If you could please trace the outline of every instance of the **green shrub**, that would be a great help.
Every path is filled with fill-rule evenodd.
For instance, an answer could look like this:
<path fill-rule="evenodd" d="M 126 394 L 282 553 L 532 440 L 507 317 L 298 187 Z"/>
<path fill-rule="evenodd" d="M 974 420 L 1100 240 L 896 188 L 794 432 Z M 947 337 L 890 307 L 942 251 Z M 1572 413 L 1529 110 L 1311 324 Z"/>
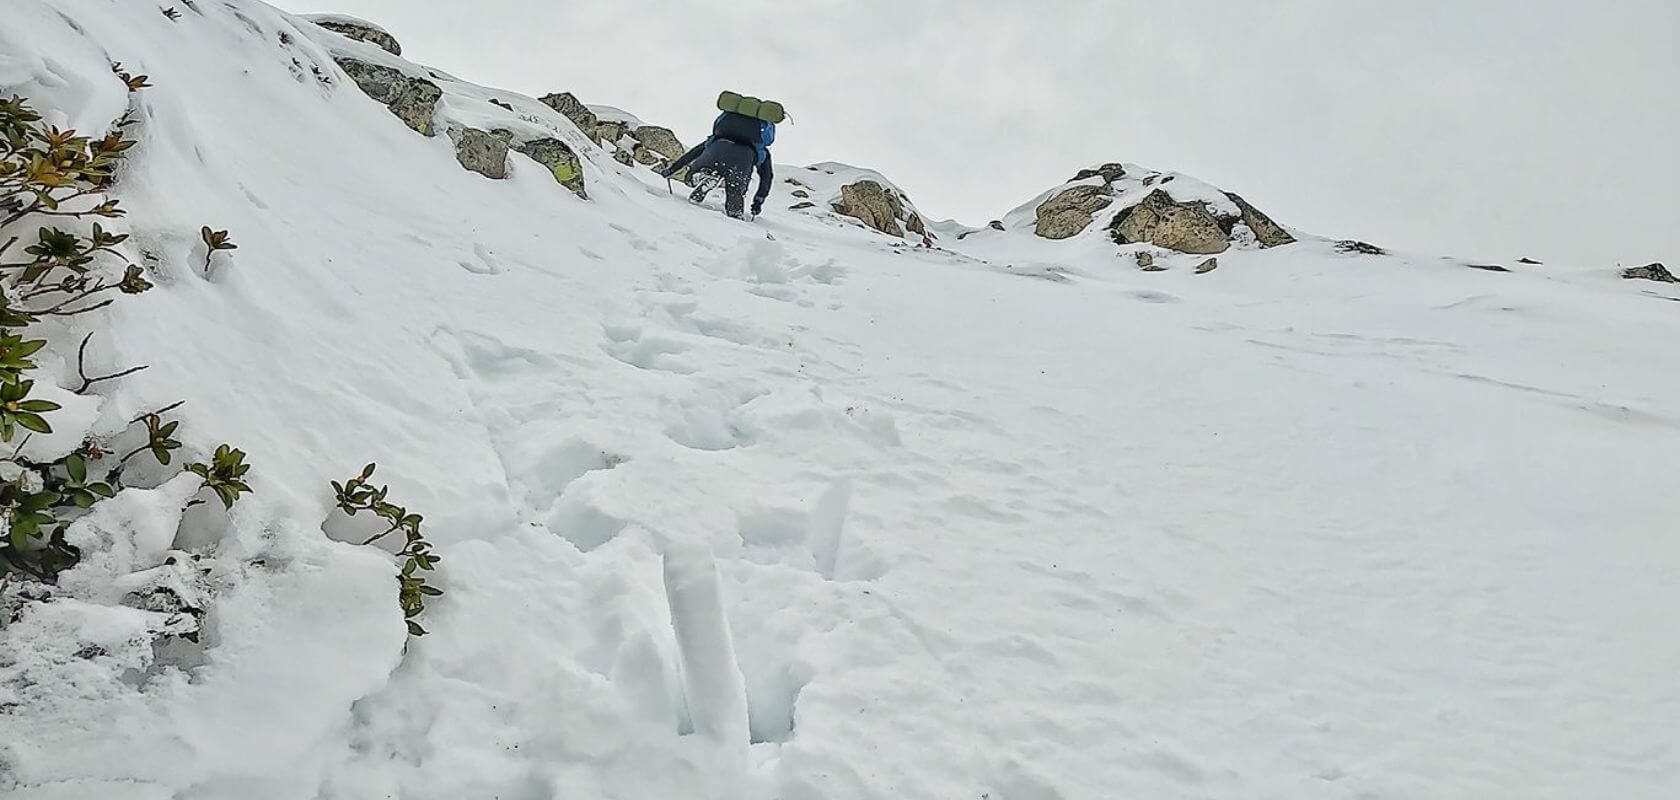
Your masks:
<path fill-rule="evenodd" d="M 398 578 L 399 587 L 398 598 L 410 635 L 423 636 L 427 632 L 414 619 L 424 611 L 425 598 L 443 595 L 442 591 L 428 582 L 426 573 L 432 571 L 440 559 L 432 551 L 432 545 L 425 539 L 421 529 L 423 517 L 387 501 L 389 486 L 374 487 L 369 481 L 377 466 L 370 462 L 359 475 L 344 482 L 332 481 L 338 508 L 351 516 L 367 511 L 389 523 L 389 527 L 360 543 L 370 545 L 399 531 L 404 534 L 405 544 L 397 554 L 404 562 Z"/>
<path fill-rule="evenodd" d="M 32 396 L 38 383 L 29 377 L 49 340 L 29 336 L 29 329 L 47 317 L 77 317 L 110 305 L 118 295 L 138 294 L 153 288 L 141 267 L 127 261 L 118 248 L 129 236 L 106 230 L 100 221 L 124 216 L 118 202 L 104 196 L 126 154 L 137 142 L 125 135 L 133 120 L 127 118 L 98 140 L 46 125 L 21 97 L 0 100 L 0 442 L 17 444 L 10 458 L 0 458 L 6 474 L 0 485 L 0 517 L 8 526 L 0 542 L 0 578 L 16 571 L 48 583 L 77 562 L 81 554 L 64 539 L 69 524 L 123 488 L 123 468 L 143 452 L 167 467 L 182 443 L 175 435 L 180 422 L 162 418 L 180 403 L 133 420 L 146 428 L 146 443 L 106 467 L 102 445 L 90 440 L 68 456 L 49 462 L 36 462 L 20 455 L 29 436 L 54 432 L 48 415 L 62 409 L 58 403 Z M 187 465 L 228 508 L 249 489 L 244 453 L 224 444 L 208 462 Z M 89 332 L 77 352 L 78 392 L 147 368 L 139 366 L 102 376 L 88 376 L 84 364 Z M 226 232 L 203 229 L 208 253 L 234 248 Z M 133 93 L 148 87 L 147 76 L 133 76 L 115 64 L 112 69 Z M 112 261 L 120 262 L 120 270 L 105 268 Z"/>

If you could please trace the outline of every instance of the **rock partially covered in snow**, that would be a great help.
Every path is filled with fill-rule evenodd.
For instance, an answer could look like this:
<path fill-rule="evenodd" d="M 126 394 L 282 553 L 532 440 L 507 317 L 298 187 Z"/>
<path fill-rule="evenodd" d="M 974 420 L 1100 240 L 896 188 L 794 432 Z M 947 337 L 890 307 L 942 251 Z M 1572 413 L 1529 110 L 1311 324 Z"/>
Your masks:
<path fill-rule="evenodd" d="M 339 55 L 335 60 L 338 65 L 368 96 L 385 105 L 410 128 L 427 136 L 433 136 L 433 119 L 442 90 L 430 80 L 408 75 L 400 70 Z"/>
<path fill-rule="evenodd" d="M 857 220 L 872 229 L 898 238 L 918 237 L 922 246 L 931 248 L 938 234 L 932 229 L 904 191 L 877 172 L 834 162 L 826 162 L 807 166 L 803 171 L 784 179 L 785 183 L 795 186 L 797 191 L 822 201 L 819 205 L 838 215 Z"/>
<path fill-rule="evenodd" d="M 1227 231 L 1205 202 L 1196 201 L 1184 202 L 1176 200 L 1164 190 L 1158 189 L 1146 195 L 1143 201 L 1121 211 L 1108 226 L 1116 242 L 1121 244 L 1148 243 L 1179 252 L 1198 254 L 1216 254 L 1230 248 Z"/>
<path fill-rule="evenodd" d="M 1622 277 L 1626 279 L 1637 279 L 1671 283 L 1680 283 L 1680 279 L 1673 274 L 1661 263 L 1653 263 L 1645 266 L 1625 269 L 1622 273 Z"/>
<path fill-rule="evenodd" d="M 539 98 L 540 101 L 569 119 L 586 135 L 593 137 L 599 122 L 597 116 L 571 93 L 552 93 Z"/>
<path fill-rule="evenodd" d="M 1056 240 L 1069 238 L 1083 231 L 1093 222 L 1095 213 L 1113 204 L 1114 191 L 1108 186 L 1081 185 L 1063 191 L 1040 204 L 1037 209 L 1036 234 L 1041 237 Z"/>
<path fill-rule="evenodd" d="M 1297 240 L 1268 216 L 1257 209 L 1235 193 L 1225 192 L 1226 197 L 1238 206 L 1241 212 L 1241 222 L 1249 228 L 1262 248 L 1268 248 L 1293 243 Z"/>
<path fill-rule="evenodd" d="M 572 121 L 582 133 L 605 150 L 617 161 L 626 166 L 640 165 L 661 168 L 679 158 L 686 149 L 670 128 L 646 124 L 626 112 L 607 106 L 590 106 L 583 103 L 573 94 L 565 92 L 546 95 L 538 100 Z"/>
<path fill-rule="evenodd" d="M 1121 163 L 1109 162 L 1094 168 L 1082 169 L 1074 176 L 1071 182 L 1078 182 L 1087 180 L 1094 177 L 1101 177 L 1106 184 L 1111 184 L 1126 176 L 1125 166 Z"/>
<path fill-rule="evenodd" d="M 581 160 L 565 142 L 555 138 L 547 137 L 514 143 L 512 149 L 527 156 L 548 168 L 558 182 L 582 198 L 587 199 Z"/>
<path fill-rule="evenodd" d="M 662 167 L 675 161 L 682 156 L 686 149 L 673 132 L 665 127 L 650 125 L 642 125 L 630 131 L 630 136 L 636 143 L 631 154 L 636 162 L 647 166 Z"/>
<path fill-rule="evenodd" d="M 391 34 L 376 24 L 352 16 L 335 14 L 305 15 L 307 20 L 318 26 L 355 40 L 368 42 L 377 46 L 394 55 L 400 56 L 403 52 L 400 44 Z"/>
<path fill-rule="evenodd" d="M 507 177 L 506 165 L 509 146 L 507 138 L 473 128 L 464 128 L 451 132 L 455 143 L 457 159 L 463 168 L 492 179 L 500 180 Z"/>
<path fill-rule="evenodd" d="M 1050 239 L 1069 239 L 1101 228 L 1120 244 L 1145 243 L 1184 253 L 1205 254 L 1221 253 L 1233 245 L 1267 248 L 1295 242 L 1292 234 L 1238 195 L 1226 192 L 1186 176 L 1155 171 L 1120 163 L 1107 163 L 1078 171 L 1070 182 L 1047 192 L 1006 216 L 1005 229 L 1030 229 L 1038 236 Z"/>
<path fill-rule="evenodd" d="M 831 206 L 837 213 L 858 219 L 878 231 L 902 238 L 905 234 L 899 222 L 904 213 L 902 204 L 895 195 L 878 182 L 871 180 L 864 180 L 842 186 L 840 200 Z"/>

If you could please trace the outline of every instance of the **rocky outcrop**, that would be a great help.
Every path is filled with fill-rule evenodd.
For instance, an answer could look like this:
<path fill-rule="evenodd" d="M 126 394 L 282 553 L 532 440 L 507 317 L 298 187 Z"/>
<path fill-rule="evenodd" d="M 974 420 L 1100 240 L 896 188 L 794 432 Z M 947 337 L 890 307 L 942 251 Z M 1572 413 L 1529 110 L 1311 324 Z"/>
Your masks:
<path fill-rule="evenodd" d="M 1098 167 L 1080 170 L 1069 182 L 1079 182 L 1095 177 L 1102 177 L 1107 184 L 1111 184 L 1125 177 L 1126 173 L 1123 165 L 1118 163 L 1107 163 Z"/>
<path fill-rule="evenodd" d="M 1238 206 L 1241 212 L 1241 222 L 1254 233 L 1261 248 L 1269 248 L 1293 243 L 1297 240 L 1268 216 L 1261 212 L 1235 193 L 1225 192 L 1225 196 Z"/>
<path fill-rule="evenodd" d="M 1223 225 L 1205 202 L 1182 202 L 1175 200 L 1164 190 L 1157 189 L 1149 194 L 1143 201 L 1118 213 L 1109 227 L 1112 237 L 1119 244 L 1150 243 L 1167 249 L 1194 254 L 1218 254 L 1229 248 L 1229 228 Z"/>
<path fill-rule="evenodd" d="M 1093 222 L 1095 213 L 1113 204 L 1113 190 L 1108 186 L 1074 186 L 1057 194 L 1039 205 L 1036 212 L 1037 220 L 1035 231 L 1039 237 L 1056 240 L 1069 238 L 1083 231 Z"/>
<path fill-rule="evenodd" d="M 840 202 L 833 204 L 834 212 L 858 219 L 870 227 L 892 236 L 903 238 L 905 233 L 899 222 L 904 213 L 902 204 L 896 195 L 878 182 L 871 180 L 862 180 L 842 187 Z"/>
<path fill-rule="evenodd" d="M 553 138 L 541 138 L 522 142 L 513 143 L 512 149 L 534 160 L 548 168 L 558 182 L 582 198 L 587 199 L 581 160 L 571 148 L 561 140 Z"/>
<path fill-rule="evenodd" d="M 369 42 L 394 55 L 400 56 L 403 50 L 397 40 L 389 33 L 376 25 L 366 21 L 338 15 L 318 15 L 307 18 L 315 25 L 355 40 Z"/>
<path fill-rule="evenodd" d="M 457 159 L 465 169 L 495 180 L 505 179 L 507 174 L 506 162 L 509 148 L 508 139 L 495 134 L 472 128 L 464 128 L 450 132 L 455 143 Z"/>
<path fill-rule="evenodd" d="M 1680 283 L 1680 279 L 1673 274 L 1661 263 L 1654 263 L 1644 266 L 1624 269 L 1621 276 L 1625 279 L 1631 279 L 1646 280 L 1669 283 Z"/>
<path fill-rule="evenodd" d="M 593 137 L 599 122 L 597 115 L 589 109 L 570 92 L 545 95 L 538 100 L 572 121 L 586 136 Z"/>
<path fill-rule="evenodd" d="M 434 136 L 433 121 L 437 102 L 442 95 L 441 89 L 429 80 L 409 76 L 399 70 L 346 57 L 337 57 L 335 62 L 368 96 L 381 103 L 412 129 L 427 136 Z"/>
<path fill-rule="evenodd" d="M 683 155 L 686 149 L 670 129 L 658 126 L 644 125 L 631 130 L 630 135 L 636 144 L 631 154 L 636 162 L 648 166 L 662 167 L 675 161 Z"/>
<path fill-rule="evenodd" d="M 842 186 L 840 199 L 831 206 L 836 213 L 858 219 L 871 228 L 894 237 L 907 238 L 906 231 L 920 238 L 922 247 L 934 247 L 934 237 L 922 219 L 908 204 L 908 198 L 893 188 L 875 180 L 865 179 Z"/>

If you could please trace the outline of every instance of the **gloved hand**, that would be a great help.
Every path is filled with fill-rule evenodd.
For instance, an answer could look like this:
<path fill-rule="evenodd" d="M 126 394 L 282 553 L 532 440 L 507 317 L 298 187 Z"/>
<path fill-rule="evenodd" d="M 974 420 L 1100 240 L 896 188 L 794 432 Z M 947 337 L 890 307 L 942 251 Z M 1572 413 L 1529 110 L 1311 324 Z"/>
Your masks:
<path fill-rule="evenodd" d="M 764 201 L 763 198 L 755 198 L 751 207 L 751 213 L 754 217 L 761 215 Z"/>

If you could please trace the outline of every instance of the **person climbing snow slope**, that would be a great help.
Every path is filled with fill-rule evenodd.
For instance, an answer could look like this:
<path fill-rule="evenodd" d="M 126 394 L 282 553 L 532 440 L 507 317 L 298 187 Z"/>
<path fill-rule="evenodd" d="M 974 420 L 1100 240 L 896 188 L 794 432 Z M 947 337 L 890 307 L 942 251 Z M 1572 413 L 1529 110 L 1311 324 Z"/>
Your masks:
<path fill-rule="evenodd" d="M 725 111 L 714 121 L 713 134 L 660 173 L 667 179 L 685 167 L 690 169 L 686 182 L 695 188 L 689 199 L 701 203 L 707 194 L 721 182 L 726 193 L 725 212 L 733 218 L 744 219 L 745 196 L 756 167 L 759 184 L 750 209 L 753 216 L 760 214 L 773 182 L 773 170 L 769 148 L 775 139 L 775 123 L 731 111 Z"/>

